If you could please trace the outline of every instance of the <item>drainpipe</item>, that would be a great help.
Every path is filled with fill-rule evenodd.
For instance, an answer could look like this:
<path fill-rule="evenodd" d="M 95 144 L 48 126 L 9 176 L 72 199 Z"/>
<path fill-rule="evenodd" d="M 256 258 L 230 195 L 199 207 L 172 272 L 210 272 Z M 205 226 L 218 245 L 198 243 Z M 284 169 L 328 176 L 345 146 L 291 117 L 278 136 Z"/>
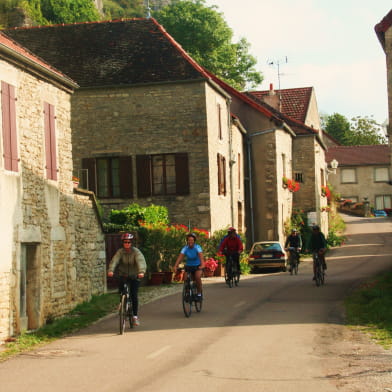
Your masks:
<path fill-rule="evenodd" d="M 233 174 L 233 166 L 235 162 L 233 158 L 233 137 L 231 119 L 231 112 L 230 108 L 231 102 L 231 98 L 227 98 L 227 119 L 229 134 L 229 167 L 230 189 L 230 200 L 231 222 L 231 226 L 234 226 L 234 195 Z"/>
<path fill-rule="evenodd" d="M 254 224 L 253 201 L 253 188 L 252 184 L 253 180 L 251 157 L 252 148 L 251 143 L 251 138 L 257 136 L 274 132 L 279 128 L 272 128 L 265 130 L 256 132 L 251 134 L 247 134 L 247 151 L 248 163 L 249 185 L 249 199 L 250 215 L 251 235 L 252 245 L 255 241 L 254 234 Z"/>

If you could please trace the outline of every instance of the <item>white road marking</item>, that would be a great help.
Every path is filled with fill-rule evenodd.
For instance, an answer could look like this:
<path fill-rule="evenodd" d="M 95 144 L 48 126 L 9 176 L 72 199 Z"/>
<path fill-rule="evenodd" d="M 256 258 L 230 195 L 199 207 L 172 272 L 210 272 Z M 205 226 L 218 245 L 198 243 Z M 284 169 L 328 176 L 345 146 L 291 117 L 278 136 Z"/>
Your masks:
<path fill-rule="evenodd" d="M 171 348 L 171 346 L 169 345 L 167 346 L 165 346 L 158 350 L 154 352 L 153 352 L 146 356 L 147 359 L 153 359 L 157 357 L 167 350 Z"/>
<path fill-rule="evenodd" d="M 244 301 L 240 301 L 242 302 L 239 302 L 233 306 L 236 307 L 234 308 L 239 307 L 244 305 L 247 303 Z"/>

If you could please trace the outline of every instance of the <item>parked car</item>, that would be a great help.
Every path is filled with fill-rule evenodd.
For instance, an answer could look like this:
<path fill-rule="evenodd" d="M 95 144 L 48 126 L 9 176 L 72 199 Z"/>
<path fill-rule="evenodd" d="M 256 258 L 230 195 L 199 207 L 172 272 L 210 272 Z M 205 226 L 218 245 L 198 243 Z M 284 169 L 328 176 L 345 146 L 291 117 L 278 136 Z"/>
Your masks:
<path fill-rule="evenodd" d="M 253 244 L 249 253 L 248 262 L 252 269 L 252 271 L 256 271 L 260 269 L 271 268 L 278 268 L 283 271 L 286 271 L 287 263 L 287 255 L 282 245 L 277 241 L 260 241 Z"/>
<path fill-rule="evenodd" d="M 374 216 L 377 217 L 383 216 L 386 217 L 387 215 L 387 213 L 383 210 L 375 210 L 374 212 Z"/>

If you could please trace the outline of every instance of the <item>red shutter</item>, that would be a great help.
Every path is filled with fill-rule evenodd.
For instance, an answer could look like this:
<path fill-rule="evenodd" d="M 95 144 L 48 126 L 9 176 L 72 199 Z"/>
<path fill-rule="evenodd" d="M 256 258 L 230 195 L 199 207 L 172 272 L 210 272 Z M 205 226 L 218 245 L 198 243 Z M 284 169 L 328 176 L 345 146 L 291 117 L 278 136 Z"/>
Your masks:
<path fill-rule="evenodd" d="M 125 157 L 119 157 L 119 169 L 120 191 L 120 196 L 124 198 L 133 198 L 133 187 L 132 164 L 132 159 L 129 155 Z"/>
<path fill-rule="evenodd" d="M 179 153 L 175 155 L 175 162 L 176 184 L 176 195 L 188 195 L 190 192 L 189 179 L 189 175 L 188 154 L 186 153 Z"/>
<path fill-rule="evenodd" d="M 97 194 L 96 183 L 96 162 L 95 158 L 83 158 L 82 161 L 82 167 L 83 169 L 87 169 L 87 174 L 88 184 L 83 184 L 87 189 Z"/>
<path fill-rule="evenodd" d="M 15 87 L 6 83 L 7 82 L 1 81 L 1 99 L 2 113 L 3 135 L 4 163 L 5 170 L 18 171 L 17 137 L 16 130 L 16 118 L 15 95 Z"/>
<path fill-rule="evenodd" d="M 138 197 L 148 197 L 152 195 L 151 160 L 151 155 L 137 155 L 136 158 L 137 183 L 137 193 Z"/>
<path fill-rule="evenodd" d="M 57 180 L 57 170 L 56 147 L 55 122 L 54 106 L 44 101 L 44 113 L 45 135 L 45 141 L 46 163 L 46 173 L 48 179 Z"/>

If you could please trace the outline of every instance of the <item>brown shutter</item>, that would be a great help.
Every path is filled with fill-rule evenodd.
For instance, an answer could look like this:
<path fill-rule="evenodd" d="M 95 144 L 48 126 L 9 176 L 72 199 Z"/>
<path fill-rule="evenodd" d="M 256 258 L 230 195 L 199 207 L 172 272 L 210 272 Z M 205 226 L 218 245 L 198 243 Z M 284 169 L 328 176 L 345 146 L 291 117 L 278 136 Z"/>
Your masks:
<path fill-rule="evenodd" d="M 218 195 L 222 194 L 221 193 L 221 161 L 220 157 L 221 157 L 219 153 L 217 155 L 217 163 L 218 179 Z"/>
<path fill-rule="evenodd" d="M 56 148 L 55 123 L 54 106 L 44 101 L 44 115 L 45 137 L 46 166 L 47 179 L 57 180 L 57 171 Z"/>
<path fill-rule="evenodd" d="M 87 170 L 88 188 L 86 183 L 82 185 L 85 186 L 91 191 L 97 194 L 96 183 L 96 162 L 95 158 L 83 158 L 82 161 L 82 168 Z"/>
<path fill-rule="evenodd" d="M 133 183 L 132 162 L 132 158 L 129 156 L 125 157 L 119 157 L 119 166 L 120 188 L 120 196 L 122 197 L 133 198 Z"/>
<path fill-rule="evenodd" d="M 138 197 L 148 197 L 152 195 L 151 160 L 151 155 L 137 155 L 136 158 L 137 183 L 137 193 Z"/>
<path fill-rule="evenodd" d="M 17 139 L 16 128 L 16 119 L 15 96 L 15 87 L 6 83 L 7 82 L 1 81 L 1 94 L 2 114 L 3 132 L 4 164 L 5 170 L 18 171 Z"/>
<path fill-rule="evenodd" d="M 186 153 L 179 153 L 175 155 L 175 162 L 176 184 L 176 195 L 187 195 L 190 193 L 189 180 L 189 175 L 188 154 Z"/>
<path fill-rule="evenodd" d="M 222 172 L 223 182 L 222 186 L 223 194 L 224 195 L 226 196 L 227 191 L 226 184 L 226 158 L 222 156 L 222 168 L 223 174 Z"/>

